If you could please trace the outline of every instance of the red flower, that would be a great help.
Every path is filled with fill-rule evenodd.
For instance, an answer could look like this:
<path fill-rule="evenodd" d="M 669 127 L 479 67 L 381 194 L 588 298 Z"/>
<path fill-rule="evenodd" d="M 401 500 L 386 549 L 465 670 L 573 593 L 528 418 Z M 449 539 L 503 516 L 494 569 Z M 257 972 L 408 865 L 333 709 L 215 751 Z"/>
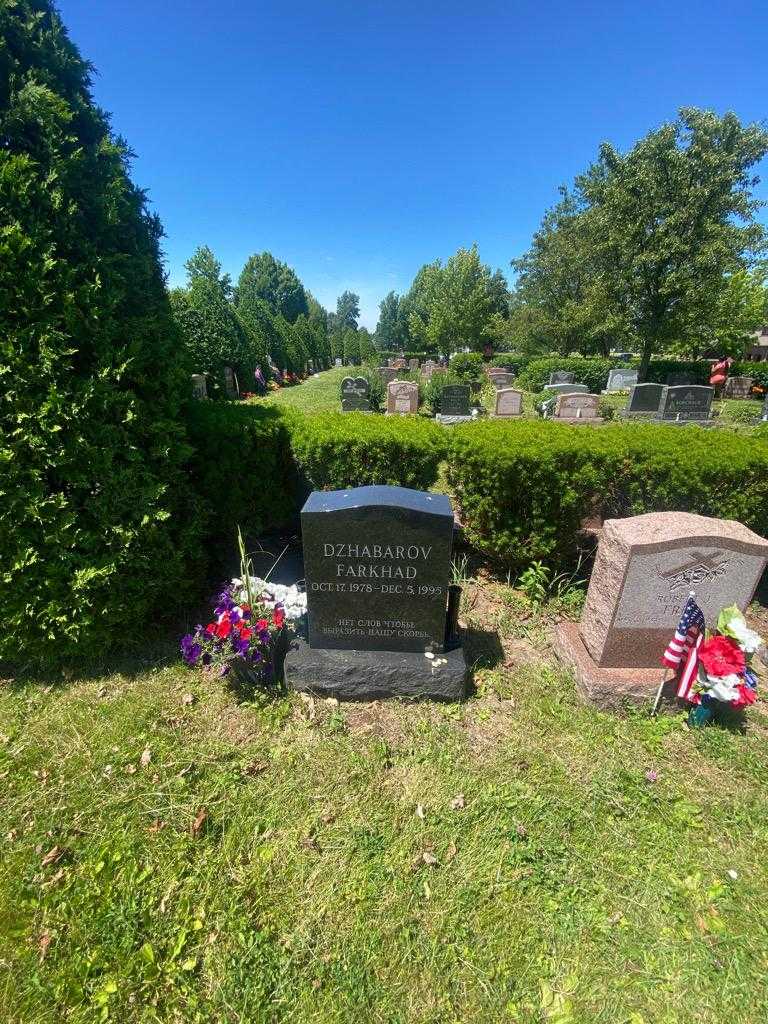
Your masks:
<path fill-rule="evenodd" d="M 255 629 L 260 632 L 265 631 L 268 627 L 268 621 L 265 619 L 259 619 L 255 625 Z"/>
<path fill-rule="evenodd" d="M 708 674 L 713 676 L 742 675 L 746 666 L 744 654 L 734 639 L 723 636 L 713 636 L 702 644 L 699 651 L 699 658 Z"/>
<path fill-rule="evenodd" d="M 217 627 L 215 623 L 210 623 L 205 627 L 205 631 L 209 636 L 215 633 Z"/>
<path fill-rule="evenodd" d="M 737 688 L 740 695 L 730 703 L 736 709 L 748 706 L 756 702 L 756 691 L 745 684 L 740 684 Z"/>
<path fill-rule="evenodd" d="M 232 630 L 232 625 L 228 618 L 223 618 L 221 622 L 219 622 L 215 629 L 215 635 L 220 638 L 225 638 L 229 636 Z"/>
<path fill-rule="evenodd" d="M 276 608 L 273 613 L 273 621 L 274 625 L 278 628 L 282 628 L 285 620 L 285 614 L 284 610 Z"/>
<path fill-rule="evenodd" d="M 241 628 L 239 633 L 241 640 L 246 641 L 250 640 L 253 630 L 243 627 Z"/>

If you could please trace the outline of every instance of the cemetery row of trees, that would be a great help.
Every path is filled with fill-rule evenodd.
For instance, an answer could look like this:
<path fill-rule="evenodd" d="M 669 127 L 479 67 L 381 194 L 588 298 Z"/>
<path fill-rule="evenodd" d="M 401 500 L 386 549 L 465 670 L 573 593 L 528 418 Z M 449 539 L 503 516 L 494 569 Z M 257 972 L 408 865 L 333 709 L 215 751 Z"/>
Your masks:
<path fill-rule="evenodd" d="M 480 263 L 476 247 L 460 251 L 443 265 L 439 261 L 422 267 L 405 295 L 388 294 L 381 304 L 377 336 L 381 349 L 449 350 L 466 344 L 477 351 L 487 344 L 521 352 L 552 352 L 608 355 L 612 348 L 641 352 L 641 377 L 651 356 L 662 352 L 695 360 L 708 350 L 741 357 L 747 337 L 768 318 L 764 229 L 755 216 L 761 204 L 754 197 L 753 167 L 768 151 L 768 134 L 760 125 L 743 125 L 735 115 L 684 108 L 676 120 L 652 131 L 625 154 L 604 143 L 596 160 L 546 214 L 528 252 L 511 263 L 517 280 L 510 293 L 502 274 Z"/>
<path fill-rule="evenodd" d="M 252 390 L 257 367 L 267 379 L 275 370 L 303 374 L 310 364 L 316 368 L 326 368 L 337 356 L 347 362 L 366 360 L 373 354 L 373 341 L 368 331 L 358 326 L 359 297 L 348 290 L 339 296 L 336 313 L 328 313 L 300 281 L 294 270 L 268 252 L 252 255 L 245 264 L 235 285 L 209 247 L 200 247 L 186 263 L 187 285 L 170 291 L 170 302 L 186 353 L 186 364 L 193 372 L 206 373 L 212 393 L 222 390 L 224 366 L 232 367 L 238 375 L 243 390 Z"/>

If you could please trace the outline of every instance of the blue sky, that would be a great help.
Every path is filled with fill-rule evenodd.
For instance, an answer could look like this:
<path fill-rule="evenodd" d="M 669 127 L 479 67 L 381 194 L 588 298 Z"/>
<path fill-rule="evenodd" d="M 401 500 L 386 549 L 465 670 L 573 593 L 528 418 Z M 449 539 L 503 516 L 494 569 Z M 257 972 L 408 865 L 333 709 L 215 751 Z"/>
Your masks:
<path fill-rule="evenodd" d="M 763 3 L 661 2 L 434 2 L 269 2 L 180 0 L 60 0 L 60 10 L 74 40 L 97 67 L 94 94 L 136 153 L 133 178 L 146 189 L 166 229 L 165 249 L 171 284 L 184 283 L 183 264 L 198 244 L 208 244 L 234 278 L 250 253 L 267 250 L 290 264 L 322 303 L 333 309 L 336 296 L 347 287 L 361 294 L 362 323 L 375 327 L 378 303 L 389 290 L 405 291 L 420 265 L 477 241 L 483 260 L 510 275 L 509 261 L 526 249 L 545 209 L 557 200 L 557 188 L 586 167 L 604 138 L 624 149 L 685 104 L 734 111 L 745 121 L 766 118 L 768 23 Z M 757 193 L 768 199 L 768 184 L 762 181 Z"/>

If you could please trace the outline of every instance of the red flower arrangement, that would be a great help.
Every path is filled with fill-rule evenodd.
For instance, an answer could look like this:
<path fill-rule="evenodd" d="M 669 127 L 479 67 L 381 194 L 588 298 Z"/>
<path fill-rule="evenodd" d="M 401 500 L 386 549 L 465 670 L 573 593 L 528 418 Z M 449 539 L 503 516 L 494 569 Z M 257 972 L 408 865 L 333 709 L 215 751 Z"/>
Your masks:
<path fill-rule="evenodd" d="M 708 675 L 717 676 L 742 675 L 746 667 L 746 661 L 744 653 L 734 639 L 725 636 L 715 635 L 703 642 L 699 651 L 699 658 Z"/>

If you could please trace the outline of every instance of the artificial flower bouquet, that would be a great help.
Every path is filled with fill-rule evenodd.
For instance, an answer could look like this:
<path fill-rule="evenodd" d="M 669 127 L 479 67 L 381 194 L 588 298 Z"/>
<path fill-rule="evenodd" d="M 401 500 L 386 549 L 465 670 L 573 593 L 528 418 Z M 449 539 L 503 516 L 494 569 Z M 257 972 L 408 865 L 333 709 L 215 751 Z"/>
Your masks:
<path fill-rule="evenodd" d="M 244 682 L 262 684 L 274 682 L 276 674 L 276 658 L 287 633 L 295 629 L 296 623 L 306 612 L 306 595 L 296 587 L 270 583 L 251 574 L 251 562 L 245 555 L 241 537 L 239 537 L 241 552 L 241 574 L 219 593 L 215 601 L 212 622 L 197 625 L 193 633 L 185 634 L 180 643 L 182 656 L 187 665 L 223 675 L 233 672 Z"/>
<path fill-rule="evenodd" d="M 738 711 L 756 702 L 757 678 L 751 666 L 752 659 L 763 643 L 762 637 L 749 628 L 743 615 L 736 605 L 723 608 L 719 615 L 716 630 L 702 642 L 698 652 L 698 676 L 690 698 L 695 705 L 690 716 L 693 724 L 702 725 L 711 720 L 727 707 Z"/>

